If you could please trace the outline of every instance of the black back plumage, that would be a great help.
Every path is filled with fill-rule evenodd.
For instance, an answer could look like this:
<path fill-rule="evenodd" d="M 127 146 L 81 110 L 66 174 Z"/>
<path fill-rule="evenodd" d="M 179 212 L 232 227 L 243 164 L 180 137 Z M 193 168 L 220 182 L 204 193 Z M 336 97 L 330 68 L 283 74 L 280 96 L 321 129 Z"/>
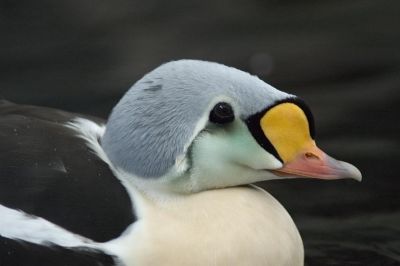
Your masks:
<path fill-rule="evenodd" d="M 35 244 L 24 241 L 9 239 L 0 236 L 0 265 L 9 266 L 42 266 L 46 265 L 57 266 L 110 266 L 117 265 L 118 259 L 102 252 L 100 250 L 83 248 L 79 247 L 75 248 L 67 248 L 55 245 L 47 245 L 47 246 Z"/>
<path fill-rule="evenodd" d="M 19 209 L 27 213 L 41 217 L 61 226 L 70 231 L 100 242 L 106 241 L 114 238 L 121 234 L 135 219 L 129 196 L 119 180 L 114 177 L 108 166 L 93 153 L 86 145 L 84 140 L 76 136 L 76 132 L 63 125 L 78 115 L 49 108 L 17 105 L 0 99 L 0 204 L 10 208 Z"/>

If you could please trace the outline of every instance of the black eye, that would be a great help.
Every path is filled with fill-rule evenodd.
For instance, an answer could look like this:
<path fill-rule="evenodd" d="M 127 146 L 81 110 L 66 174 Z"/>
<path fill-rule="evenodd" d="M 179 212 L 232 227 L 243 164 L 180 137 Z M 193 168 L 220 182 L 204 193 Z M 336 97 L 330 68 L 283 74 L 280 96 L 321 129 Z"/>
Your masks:
<path fill-rule="evenodd" d="M 232 108 L 230 104 L 223 102 L 218 102 L 211 111 L 210 113 L 209 120 L 214 123 L 219 124 L 223 124 L 232 122 L 234 119 L 234 113 Z"/>

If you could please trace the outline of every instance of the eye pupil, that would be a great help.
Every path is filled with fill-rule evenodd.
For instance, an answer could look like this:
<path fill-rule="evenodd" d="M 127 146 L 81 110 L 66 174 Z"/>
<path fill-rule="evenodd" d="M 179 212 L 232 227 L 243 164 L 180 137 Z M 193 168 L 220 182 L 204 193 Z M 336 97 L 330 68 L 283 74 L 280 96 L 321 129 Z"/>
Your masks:
<path fill-rule="evenodd" d="M 209 120 L 214 123 L 221 124 L 229 123 L 233 121 L 234 119 L 234 113 L 232 108 L 230 104 L 224 102 L 220 102 L 215 105 L 210 114 Z"/>

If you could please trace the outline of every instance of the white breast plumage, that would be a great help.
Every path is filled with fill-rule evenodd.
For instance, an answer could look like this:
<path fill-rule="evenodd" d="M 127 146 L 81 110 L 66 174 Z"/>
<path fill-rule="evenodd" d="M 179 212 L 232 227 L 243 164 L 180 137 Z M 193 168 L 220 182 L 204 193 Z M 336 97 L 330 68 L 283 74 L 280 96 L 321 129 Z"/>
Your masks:
<path fill-rule="evenodd" d="M 272 265 L 286 265 L 290 266 L 303 265 L 303 244 L 298 231 L 291 218 L 283 207 L 268 193 L 257 187 L 241 187 L 211 190 L 190 195 L 170 198 L 164 196 L 162 201 L 156 201 L 146 196 L 142 193 L 135 193 L 135 200 L 140 206 L 141 211 L 139 221 L 133 225 L 123 237 L 106 244 L 107 249 L 115 253 L 129 265 Z"/>

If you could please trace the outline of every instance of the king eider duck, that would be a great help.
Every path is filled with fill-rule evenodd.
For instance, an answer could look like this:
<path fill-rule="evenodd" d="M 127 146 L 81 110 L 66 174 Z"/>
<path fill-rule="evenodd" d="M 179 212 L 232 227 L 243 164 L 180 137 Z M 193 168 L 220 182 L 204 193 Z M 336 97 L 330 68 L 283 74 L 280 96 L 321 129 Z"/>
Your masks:
<path fill-rule="evenodd" d="M 163 64 L 135 83 L 114 108 L 106 124 L 99 119 L 47 108 L 18 105 L 2 100 L 0 106 L 1 161 L 0 171 L 0 265 L 183 265 L 249 265 L 292 266 L 303 265 L 304 255 L 302 239 L 292 219 L 282 205 L 270 193 L 252 184 L 261 181 L 286 178 L 305 177 L 326 179 L 349 178 L 361 180 L 361 173 L 351 164 L 333 159 L 316 147 L 312 114 L 304 102 L 295 96 L 275 89 L 258 78 L 242 71 L 216 63 L 193 60 L 181 60 Z"/>

